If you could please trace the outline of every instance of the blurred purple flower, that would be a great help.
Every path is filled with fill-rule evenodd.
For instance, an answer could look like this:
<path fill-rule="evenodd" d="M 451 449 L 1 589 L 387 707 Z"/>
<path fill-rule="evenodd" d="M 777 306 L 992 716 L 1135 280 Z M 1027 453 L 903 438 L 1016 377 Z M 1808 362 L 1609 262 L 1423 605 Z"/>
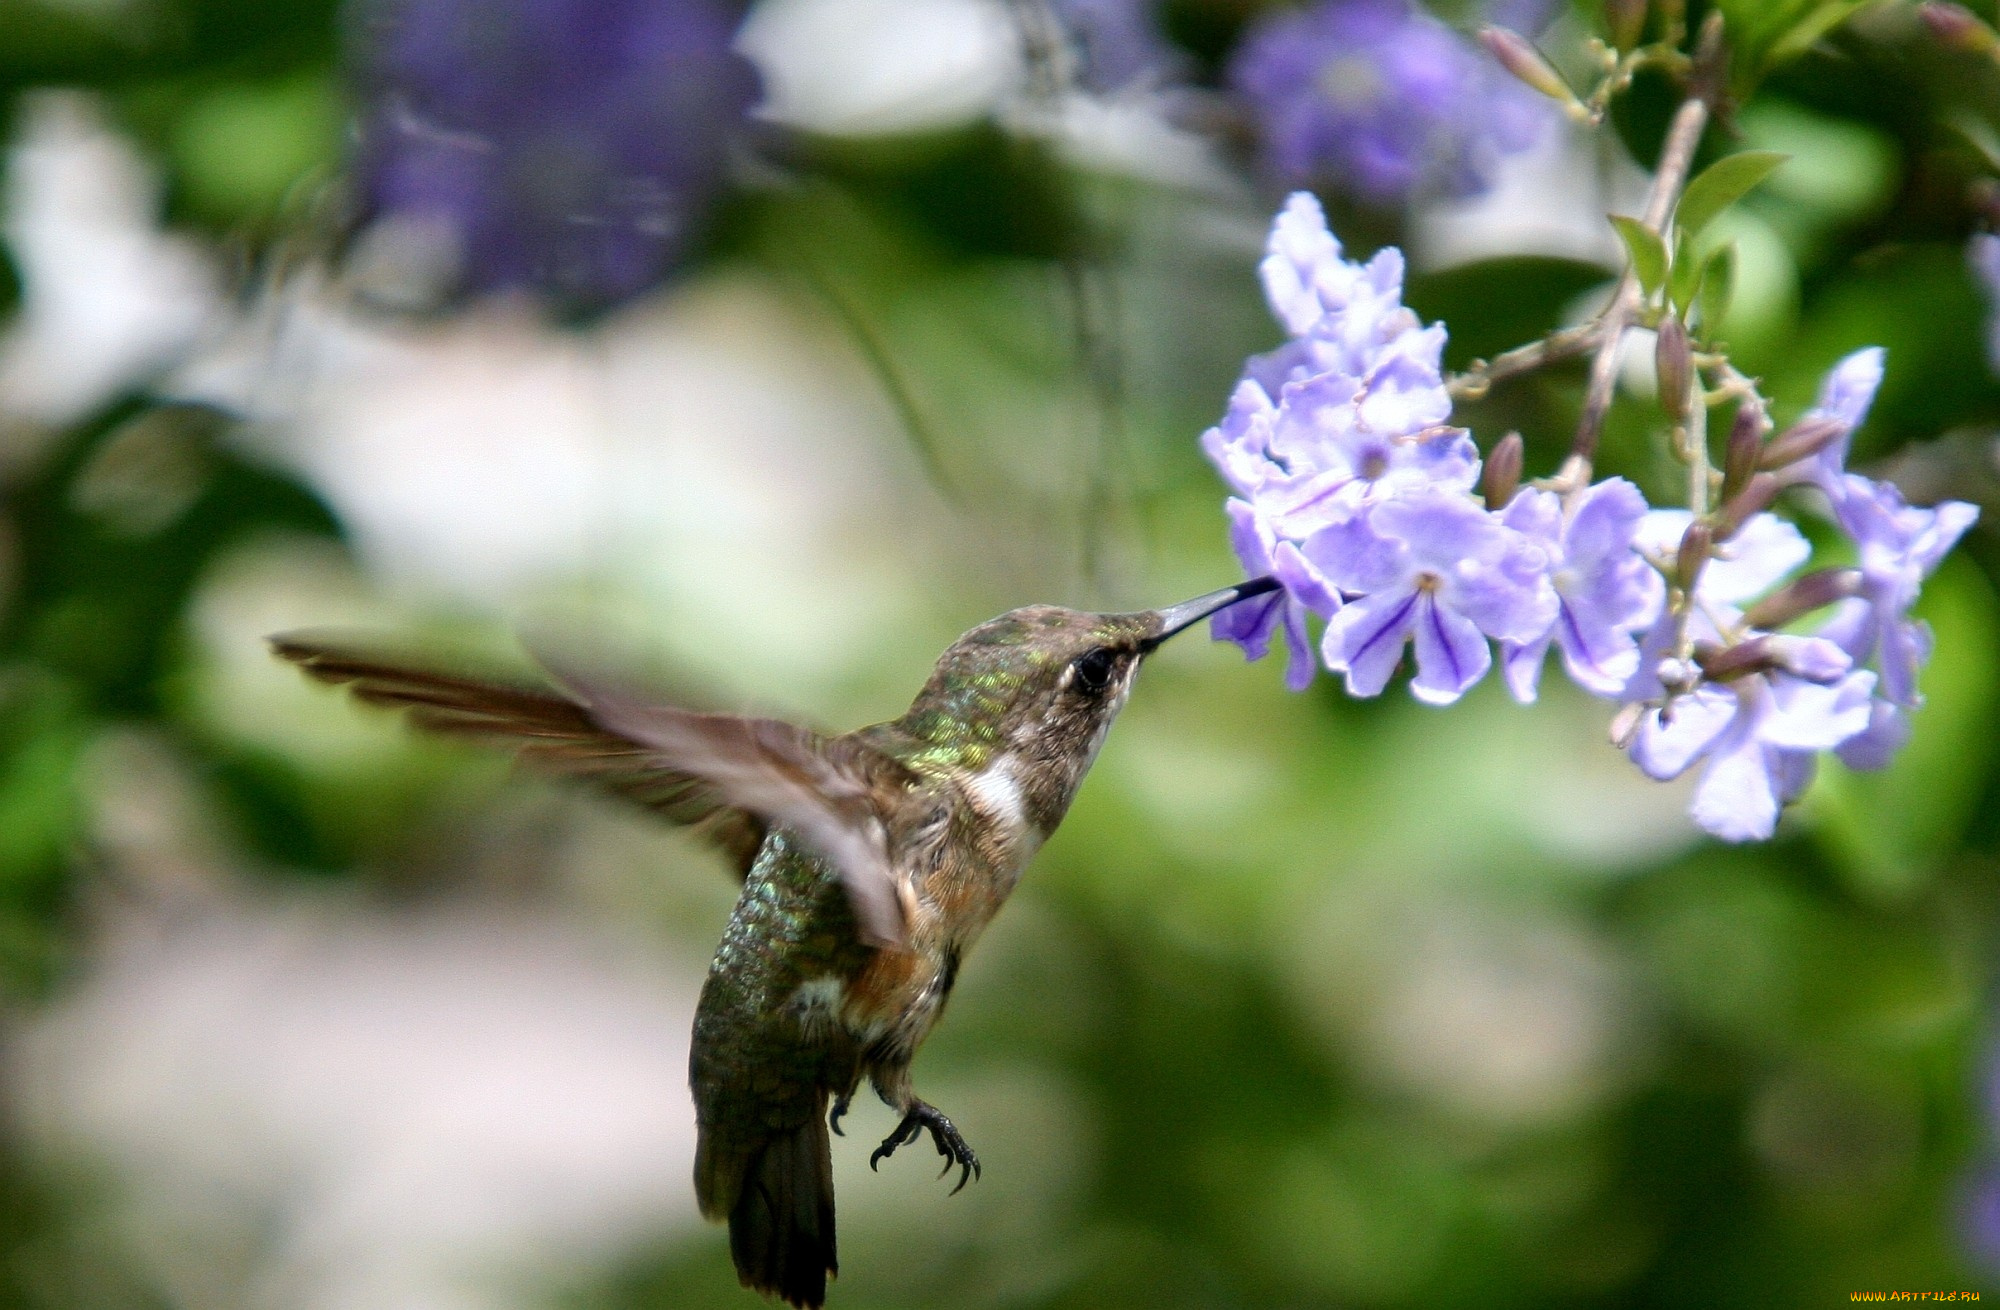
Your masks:
<path fill-rule="evenodd" d="M 1052 9 L 1069 36 L 1077 59 L 1077 81 L 1084 90 L 1099 94 L 1113 93 L 1135 86 L 1155 86 L 1171 78 L 1187 61 L 1162 33 L 1158 21 L 1158 0 L 1052 0 Z"/>
<path fill-rule="evenodd" d="M 1990 304 L 1986 325 L 1986 346 L 1989 365 L 1994 372 L 2000 373 L 2000 235 L 1982 233 L 1973 235 L 1968 246 L 1968 261 Z"/>
<path fill-rule="evenodd" d="M 1734 623 L 1742 608 L 1770 591 L 1811 557 L 1811 545 L 1793 524 L 1768 512 L 1753 515 L 1726 541 L 1717 545 L 1696 586 L 1696 617 L 1705 621 L 1710 616 Z M 1641 551 L 1655 558 L 1672 559 L 1694 517 L 1686 509 L 1649 509 L 1636 528 L 1634 541 Z"/>
<path fill-rule="evenodd" d="M 720 0 L 360 0 L 351 11 L 356 77 L 363 104 L 358 169 L 360 194 L 369 215 L 402 217 L 445 230 L 455 246 L 459 284 L 468 291 L 532 289 L 566 310 L 602 308 L 654 284 L 685 256 L 719 190 L 726 155 L 759 91 L 753 67 L 729 48 L 737 21 Z"/>
<path fill-rule="evenodd" d="M 1703 760 L 1707 765 L 1690 805 L 1690 815 L 1701 828 L 1726 841 L 1762 840 L 1772 835 L 1781 808 L 1801 794 L 1811 780 L 1817 753 L 1835 747 L 1866 729 L 1875 674 L 1860 670 L 1825 685 L 1781 672 L 1751 674 L 1724 684 L 1708 683 L 1644 714 L 1629 748 L 1632 760 L 1647 776 L 1668 781 Z M 1801 662 L 1845 664 L 1845 655 L 1821 641 L 1801 654 Z"/>
<path fill-rule="evenodd" d="M 1858 474 L 1846 474 L 1834 503 L 1838 522 L 1859 547 L 1861 596 L 1842 602 L 1819 634 L 1839 645 L 1858 664 L 1872 661 L 1881 673 L 1879 692 L 1867 730 L 1841 748 L 1840 757 L 1853 768 L 1883 768 L 1908 736 L 1906 713 L 1921 704 L 1916 675 L 1931 653 L 1929 626 L 1909 616 L 1925 580 L 1979 516 L 1976 506 L 1950 500 L 1930 509 L 1908 506 L 1894 484 L 1875 482 Z"/>
<path fill-rule="evenodd" d="M 1514 81 L 1472 43 L 1405 0 L 1324 0 L 1304 10 L 1274 9 L 1251 25 L 1230 64 L 1227 81 L 1254 118 L 1266 170 L 1283 185 L 1326 185 L 1344 189 L 1377 206 L 1399 206 L 1422 189 L 1462 197 L 1486 190 L 1498 159 L 1533 144 L 1553 119 L 1554 106 Z"/>
<path fill-rule="evenodd" d="M 2000 1171 L 1989 1167 L 1976 1174 L 1964 1196 L 1964 1233 L 1967 1244 L 1982 1266 L 1989 1270 L 2000 1269 Z"/>
<path fill-rule="evenodd" d="M 1818 453 L 1811 466 L 1811 476 L 1830 497 L 1838 497 L 1853 433 L 1865 420 L 1884 375 L 1885 351 L 1880 347 L 1868 347 L 1855 351 L 1837 362 L 1824 379 L 1815 405 L 1804 417 L 1830 419 L 1840 425 L 1839 435 Z"/>
<path fill-rule="evenodd" d="M 1359 696 L 1379 695 L 1400 661 L 1405 643 L 1414 642 L 1417 669 L 1412 694 L 1432 704 L 1450 704 L 1484 676 L 1492 661 L 1486 638 L 1525 642 L 1550 627 L 1560 607 L 1548 576 L 1549 558 L 1532 539 L 1504 525 L 1467 496 L 1437 486 L 1407 491 L 1313 537 L 1301 552 L 1336 588 L 1356 596 L 1330 619 L 1321 648 L 1329 669 L 1345 673 L 1348 693 Z"/>
<path fill-rule="evenodd" d="M 1862 594 L 1840 603 L 1820 634 L 1843 648 L 1857 666 L 1872 662 L 1881 674 L 1867 729 L 1844 743 L 1837 753 L 1850 768 L 1884 768 L 1909 735 L 1907 712 L 1921 704 L 1916 675 L 1929 656 L 1932 642 L 1926 625 L 1909 617 L 1924 581 L 1979 516 L 1976 506 L 1950 500 L 1930 509 L 1908 506 L 1896 486 L 1845 471 L 1852 432 L 1865 420 L 1884 373 L 1884 350 L 1871 346 L 1847 355 L 1829 371 L 1809 418 L 1831 418 L 1841 426 L 1840 435 L 1813 459 L 1808 476 L 1826 495 L 1836 523 L 1858 549 Z"/>
<path fill-rule="evenodd" d="M 1640 654 L 1634 633 L 1650 628 L 1660 616 L 1665 594 L 1663 578 L 1634 548 L 1635 535 L 1649 510 L 1638 488 L 1621 478 L 1591 485 L 1568 510 L 1556 494 L 1531 488 L 1521 491 L 1502 513 L 1502 522 L 1541 543 L 1553 562 L 1551 581 L 1561 605 L 1555 621 L 1535 638 L 1503 644 L 1503 675 L 1516 698 L 1526 704 L 1536 698 L 1541 671 L 1551 642 L 1560 648 L 1566 672 L 1581 686 L 1599 696 L 1618 696 L 1638 670 Z"/>

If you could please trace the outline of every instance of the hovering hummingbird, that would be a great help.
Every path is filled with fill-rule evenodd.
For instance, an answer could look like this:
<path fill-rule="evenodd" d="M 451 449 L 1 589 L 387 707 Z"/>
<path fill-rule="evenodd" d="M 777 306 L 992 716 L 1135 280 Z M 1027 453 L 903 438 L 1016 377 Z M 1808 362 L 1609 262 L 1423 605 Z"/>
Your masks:
<path fill-rule="evenodd" d="M 1149 652 L 1206 616 L 1278 586 L 1265 577 L 1160 610 L 1101 615 L 1042 605 L 1018 609 L 971 629 L 946 650 L 909 710 L 898 719 L 829 738 L 777 720 L 700 713 L 654 704 L 558 671 L 558 688 L 525 688 L 414 668 L 306 634 L 271 638 L 276 653 L 371 704 L 400 708 L 425 729 L 513 746 L 530 763 L 593 782 L 712 838 L 740 867 L 744 883 L 699 998 L 689 1064 L 699 1130 L 694 1182 L 703 1215 L 728 1222 L 733 1259 L 742 1284 L 803 1308 L 823 1305 L 827 1276 L 837 1271 L 830 1137 L 864 1076 L 902 1119 L 871 1155 L 871 1167 L 927 1132 L 962 1188 L 981 1166 L 953 1121 L 917 1095 L 909 1072 L 916 1051 L 942 1012 L 964 955 L 1013 890 L 1024 866 L 1062 819 Z"/>

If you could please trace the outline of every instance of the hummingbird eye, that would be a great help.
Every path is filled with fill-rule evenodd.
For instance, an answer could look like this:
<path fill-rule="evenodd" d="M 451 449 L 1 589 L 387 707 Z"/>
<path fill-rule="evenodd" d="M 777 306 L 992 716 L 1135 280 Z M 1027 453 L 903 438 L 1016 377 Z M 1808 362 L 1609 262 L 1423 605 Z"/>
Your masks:
<path fill-rule="evenodd" d="M 1073 685 L 1083 693 L 1094 696 L 1101 694 L 1108 688 L 1118 654 L 1109 647 L 1100 647 L 1092 650 L 1077 659 L 1073 665 Z"/>

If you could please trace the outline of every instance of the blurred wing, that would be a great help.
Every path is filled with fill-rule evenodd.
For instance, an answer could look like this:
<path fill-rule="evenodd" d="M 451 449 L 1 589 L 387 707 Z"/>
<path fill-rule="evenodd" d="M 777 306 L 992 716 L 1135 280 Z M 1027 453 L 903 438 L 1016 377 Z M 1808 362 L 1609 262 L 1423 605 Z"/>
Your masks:
<path fill-rule="evenodd" d="M 553 692 L 422 669 L 307 634 L 289 634 L 270 638 L 274 651 L 324 682 L 348 686 L 358 700 L 405 711 L 413 723 L 428 730 L 514 748 L 522 759 L 549 771 L 586 780 L 695 831 L 721 848 L 741 873 L 746 875 L 767 832 L 763 816 L 732 804 L 700 776 L 674 767 L 653 749 L 595 721 L 583 705 Z"/>
<path fill-rule="evenodd" d="M 662 765 L 698 779 L 729 804 L 795 834 L 832 862 L 848 893 L 864 940 L 876 946 L 901 946 L 905 939 L 904 891 L 890 859 L 883 810 L 919 781 L 902 763 L 851 737 L 827 738 L 783 721 L 691 712 L 642 702 L 558 671 L 557 677 L 585 708 L 590 720 L 626 740 L 642 744 Z"/>

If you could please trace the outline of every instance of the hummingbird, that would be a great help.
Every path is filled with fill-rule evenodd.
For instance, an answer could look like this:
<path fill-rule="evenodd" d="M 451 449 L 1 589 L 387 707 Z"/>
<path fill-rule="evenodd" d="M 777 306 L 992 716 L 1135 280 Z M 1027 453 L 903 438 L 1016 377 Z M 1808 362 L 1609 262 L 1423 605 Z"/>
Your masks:
<path fill-rule="evenodd" d="M 1103 614 L 1042 605 L 1016 609 L 968 630 L 945 651 L 906 714 L 834 737 L 776 720 L 677 709 L 551 666 L 554 686 L 513 685 L 411 666 L 332 639 L 297 633 L 270 638 L 275 653 L 367 703 L 401 709 L 420 728 L 512 747 L 528 764 L 587 780 L 713 840 L 742 874 L 742 887 L 700 994 L 691 1041 L 690 1076 L 699 1130 L 693 1181 L 703 1216 L 728 1223 L 733 1263 L 743 1285 L 806 1310 L 818 1310 L 837 1265 L 830 1137 L 864 1078 L 901 1119 L 870 1156 L 871 1167 L 928 1134 L 960 1191 L 982 1166 L 953 1120 L 917 1095 L 910 1070 L 918 1048 L 941 1016 L 964 958 L 1069 807 L 1148 655 L 1169 638 L 1226 607 L 1277 589 L 1264 577 L 1159 610 Z"/>

